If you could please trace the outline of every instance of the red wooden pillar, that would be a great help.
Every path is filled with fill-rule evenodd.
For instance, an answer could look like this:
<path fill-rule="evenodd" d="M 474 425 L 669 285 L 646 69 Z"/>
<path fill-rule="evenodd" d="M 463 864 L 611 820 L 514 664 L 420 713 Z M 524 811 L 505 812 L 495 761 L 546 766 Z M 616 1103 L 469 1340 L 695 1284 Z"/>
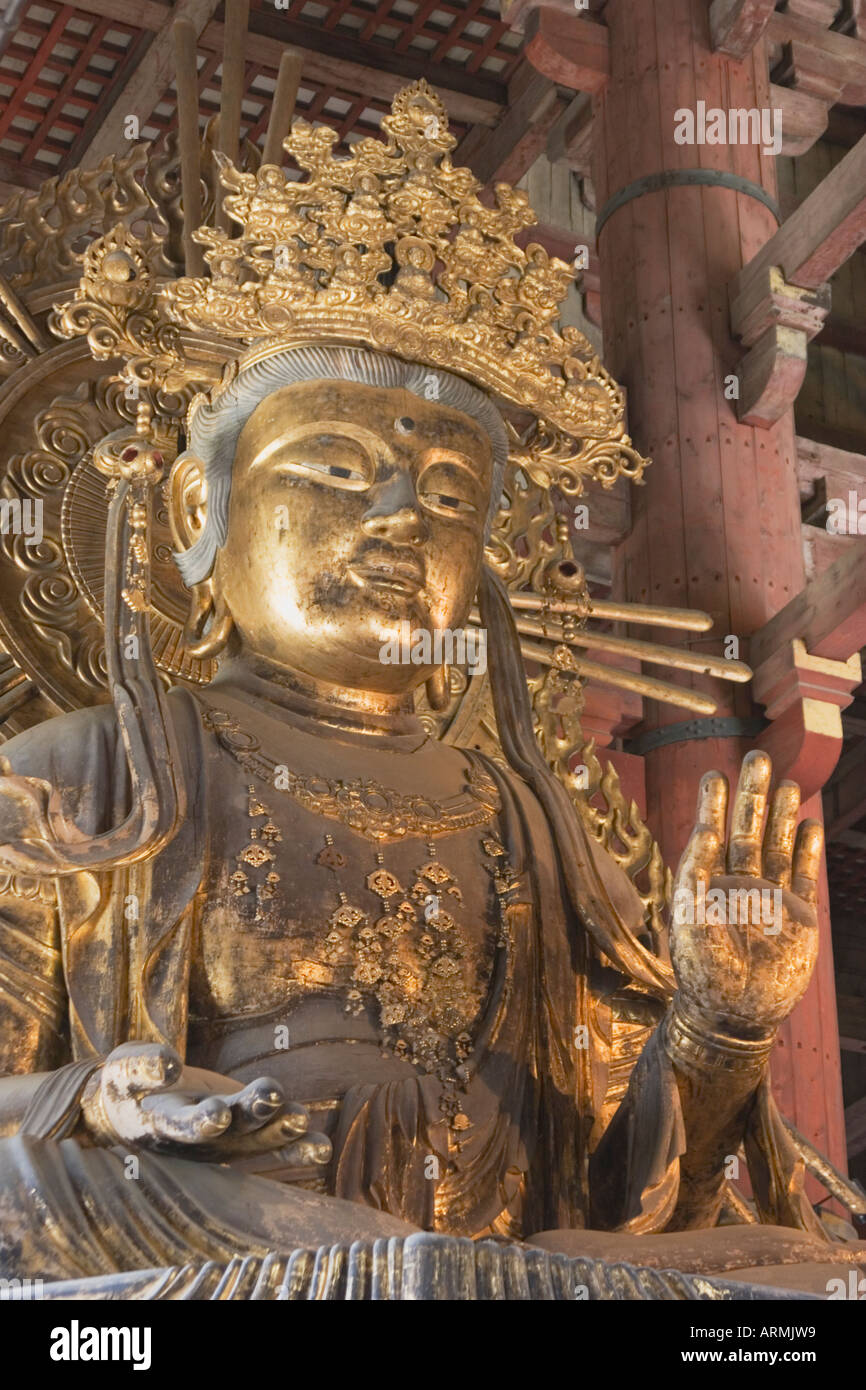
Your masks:
<path fill-rule="evenodd" d="M 645 487 L 633 490 L 634 527 L 618 558 L 619 592 L 630 600 L 708 609 L 715 621 L 713 636 L 689 643 L 721 653 L 725 636 L 739 637 L 742 657 L 748 659 L 748 638 L 803 588 L 804 577 L 793 418 L 791 411 L 771 431 L 742 426 L 723 390 L 743 351 L 730 335 L 728 284 L 777 228 L 776 218 L 758 194 L 776 195 L 774 158 L 755 144 L 677 144 L 677 110 L 771 107 L 767 60 L 763 42 L 740 64 L 710 51 L 707 0 L 608 0 L 603 17 L 609 32 L 609 80 L 595 101 L 593 173 L 600 221 L 598 240 L 606 365 L 628 389 L 630 430 L 639 449 L 653 459 Z M 811 992 L 785 1028 L 776 1069 L 783 1111 L 836 1162 L 844 1164 L 844 1133 L 829 919 L 823 911 L 824 956 Z M 647 807 L 668 863 L 675 866 L 691 827 L 700 775 L 717 766 L 735 783 L 741 757 L 755 741 L 745 736 L 668 741 L 646 752 Z M 639 183 L 650 175 L 695 169 L 719 171 L 749 182 L 753 189 L 686 182 L 649 192 Z M 745 719 L 755 715 L 748 689 L 695 678 L 694 684 L 717 695 L 720 718 Z M 649 732 L 689 719 L 682 711 L 647 705 Z M 606 215 L 611 199 L 627 190 L 633 194 Z M 658 633 L 659 641 L 683 642 L 685 633 Z"/>

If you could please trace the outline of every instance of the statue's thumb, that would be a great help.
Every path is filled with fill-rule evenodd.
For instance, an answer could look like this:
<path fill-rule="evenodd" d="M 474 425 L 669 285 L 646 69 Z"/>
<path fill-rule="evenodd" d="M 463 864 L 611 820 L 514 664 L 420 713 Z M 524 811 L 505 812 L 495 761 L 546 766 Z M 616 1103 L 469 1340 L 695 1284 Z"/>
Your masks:
<path fill-rule="evenodd" d="M 701 882 L 705 888 L 708 886 L 714 865 L 717 861 L 720 848 L 718 836 L 714 830 L 707 826 L 698 824 L 694 829 L 679 864 L 676 877 L 676 889 L 696 892 Z"/>

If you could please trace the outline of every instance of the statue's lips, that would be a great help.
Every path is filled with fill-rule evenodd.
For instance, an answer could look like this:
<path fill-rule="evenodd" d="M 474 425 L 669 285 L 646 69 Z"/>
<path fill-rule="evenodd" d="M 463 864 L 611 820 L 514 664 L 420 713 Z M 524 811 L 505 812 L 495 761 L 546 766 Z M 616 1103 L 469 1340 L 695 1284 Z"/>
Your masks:
<path fill-rule="evenodd" d="M 348 574 L 360 588 L 371 588 L 405 596 L 413 596 L 421 591 L 425 582 L 424 567 L 412 560 L 393 561 L 369 556 L 351 563 L 348 568 Z"/>

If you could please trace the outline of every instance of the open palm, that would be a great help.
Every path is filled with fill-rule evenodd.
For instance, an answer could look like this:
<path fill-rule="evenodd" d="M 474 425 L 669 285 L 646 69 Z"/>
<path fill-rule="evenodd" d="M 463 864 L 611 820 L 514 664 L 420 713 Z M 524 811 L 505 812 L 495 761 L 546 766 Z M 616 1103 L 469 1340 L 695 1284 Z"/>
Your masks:
<path fill-rule="evenodd" d="M 727 779 L 720 772 L 708 772 L 701 781 L 695 827 L 680 863 L 675 883 L 671 943 L 672 960 L 682 1001 L 690 1014 L 713 1027 L 739 1035 L 774 1028 L 788 1015 L 807 989 L 818 951 L 817 887 L 823 844 L 821 823 L 807 819 L 797 826 L 800 803 L 800 788 L 793 782 L 779 783 L 766 816 L 772 772 L 769 755 L 757 750 L 744 758 L 731 813 L 730 833 L 726 835 L 729 796 Z"/>

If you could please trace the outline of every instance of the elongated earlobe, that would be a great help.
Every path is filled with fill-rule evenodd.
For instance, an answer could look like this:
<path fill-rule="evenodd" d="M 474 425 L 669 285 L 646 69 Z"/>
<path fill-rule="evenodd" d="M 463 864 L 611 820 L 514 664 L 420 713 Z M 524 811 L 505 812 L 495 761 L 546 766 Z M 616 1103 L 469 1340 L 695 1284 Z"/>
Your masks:
<path fill-rule="evenodd" d="M 211 577 L 193 586 L 189 613 L 184 632 L 185 643 L 188 653 L 197 659 L 218 657 L 225 648 L 233 629 L 233 618 Z"/>
<path fill-rule="evenodd" d="M 446 708 L 450 699 L 450 681 L 448 668 L 443 662 L 432 675 L 426 681 L 425 690 L 428 703 L 433 710 L 440 711 Z"/>
<path fill-rule="evenodd" d="M 178 456 L 172 468 L 169 481 L 169 521 L 175 548 L 178 552 L 184 552 L 198 542 L 205 527 L 207 490 L 204 478 L 204 464 L 187 450 Z"/>

